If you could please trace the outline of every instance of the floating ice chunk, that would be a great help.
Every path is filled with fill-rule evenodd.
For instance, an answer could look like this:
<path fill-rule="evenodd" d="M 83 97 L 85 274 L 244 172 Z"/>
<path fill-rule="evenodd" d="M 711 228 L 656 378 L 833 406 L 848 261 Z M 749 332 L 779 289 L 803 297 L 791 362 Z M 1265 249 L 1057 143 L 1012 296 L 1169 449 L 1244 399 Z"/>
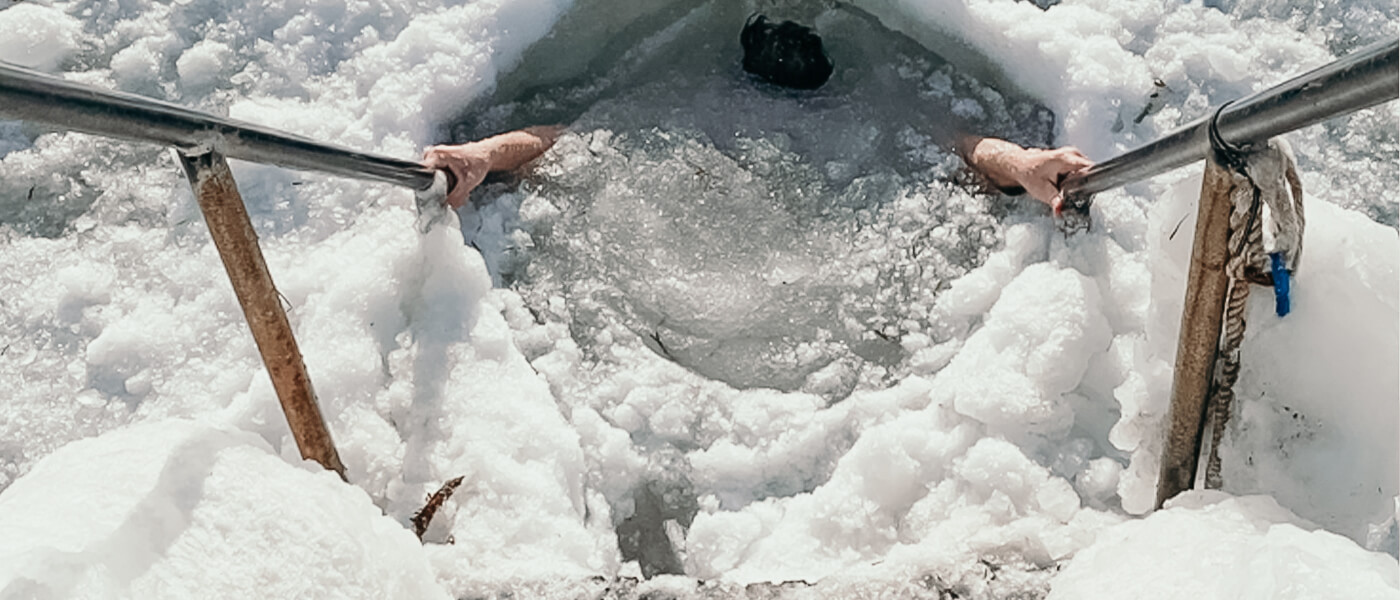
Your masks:
<path fill-rule="evenodd" d="M 1004 248 L 991 255 L 984 264 L 952 282 L 950 288 L 938 297 L 936 305 L 939 311 L 954 316 L 973 316 L 985 314 L 998 299 L 1003 288 L 1030 262 L 1042 257 L 1047 238 L 1043 229 L 1022 224 L 1006 228 Z"/>
<path fill-rule="evenodd" d="M 147 38 L 138 43 L 118 51 L 111 59 L 111 68 L 117 82 L 124 90 L 139 90 L 158 84 L 164 59 L 161 41 L 153 38 Z"/>
<path fill-rule="evenodd" d="M 206 40 L 198 43 L 184 52 L 176 62 L 176 68 L 180 78 L 181 85 L 188 90 L 203 90 L 213 86 L 224 76 L 233 53 L 227 45 L 219 42 Z"/>

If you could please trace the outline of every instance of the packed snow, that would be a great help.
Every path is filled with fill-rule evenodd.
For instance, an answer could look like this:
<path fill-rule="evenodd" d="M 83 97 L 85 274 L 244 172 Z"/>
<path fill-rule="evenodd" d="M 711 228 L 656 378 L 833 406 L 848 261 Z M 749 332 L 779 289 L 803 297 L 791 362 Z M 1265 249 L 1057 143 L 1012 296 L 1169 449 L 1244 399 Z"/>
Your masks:
<path fill-rule="evenodd" d="M 293 466 L 282 460 L 257 435 L 184 420 L 163 420 L 139 424 L 62 447 L 8 489 L 0 503 L 0 528 L 8 533 L 0 543 L 0 574 L 8 598 L 75 597 L 252 597 L 448 597 L 434 582 L 423 548 L 413 534 L 381 516 L 362 490 L 342 484 L 337 476 L 312 463 Z M 50 482 L 65 481 L 66 493 L 54 496 Z"/>
<path fill-rule="evenodd" d="M 427 145 L 551 121 L 570 131 L 528 171 L 489 182 L 447 223 L 420 234 L 408 190 L 239 162 L 235 172 L 350 481 L 301 460 L 184 177 L 169 150 L 0 120 L 0 384 L 11 391 L 0 407 L 0 598 L 175 597 L 687 597 L 1236 598 L 1400 598 L 1400 266 L 1398 109 L 1395 102 L 1290 134 L 1304 182 L 1308 224 L 1291 315 L 1276 318 L 1269 293 L 1252 295 L 1236 409 L 1222 445 L 1224 491 L 1190 493 L 1151 513 L 1200 179 L 1199 164 L 1097 196 L 1093 231 L 1065 238 L 1043 206 L 978 190 L 947 146 L 954 124 L 1032 144 L 1074 144 L 1098 160 L 1152 140 L 1218 105 L 1398 33 L 1394 2 L 892 0 L 632 3 L 603 0 L 180 1 L 0 0 L 0 60 L 94 85 L 147 95 L 367 151 L 412 159 Z M 838 69 L 825 89 L 796 95 L 749 81 L 738 67 L 738 29 L 754 9 L 816 25 Z M 457 475 L 465 479 L 419 543 L 408 523 L 427 495 Z"/>

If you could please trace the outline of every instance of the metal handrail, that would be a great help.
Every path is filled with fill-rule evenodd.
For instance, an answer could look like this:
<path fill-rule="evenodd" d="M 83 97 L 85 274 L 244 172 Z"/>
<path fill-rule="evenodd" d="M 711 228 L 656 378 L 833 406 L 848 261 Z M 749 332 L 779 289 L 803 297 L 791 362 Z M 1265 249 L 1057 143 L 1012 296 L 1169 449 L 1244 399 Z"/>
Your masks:
<path fill-rule="evenodd" d="M 62 79 L 0 62 L 0 117 L 46 123 L 66 129 L 130 140 L 160 143 L 187 150 L 203 148 L 217 151 L 228 157 L 277 165 L 293 169 L 318 171 L 354 178 L 385 182 L 420 190 L 433 186 L 435 172 L 419 163 L 361 152 L 260 126 L 133 94 L 106 90 Z"/>
<path fill-rule="evenodd" d="M 1372 44 L 1347 56 L 1228 105 L 1219 115 L 1217 127 L 1225 141 L 1238 145 L 1253 143 L 1391 100 L 1400 95 L 1400 41 L 1392 40 Z M 1093 166 L 1081 175 L 1067 179 L 1063 187 L 1067 203 L 1082 207 L 1093 194 L 1154 176 L 1204 158 L 1209 147 L 1208 128 L 1211 117 L 1203 117 L 1153 142 Z"/>
<path fill-rule="evenodd" d="M 132 140 L 158 142 L 185 148 L 214 148 L 228 157 L 385 182 L 425 191 L 434 184 L 434 171 L 418 163 L 365 153 L 132 94 L 99 89 L 0 62 L 0 116 L 42 122 L 74 130 Z M 1224 140 L 1236 144 L 1252 143 L 1398 98 L 1400 87 L 1400 40 L 1377 42 L 1348 56 L 1230 104 L 1218 114 L 1217 126 Z M 1070 177 L 1062 187 L 1069 204 L 1083 208 L 1093 194 L 1153 176 L 1205 158 L 1210 117 L 1203 117 L 1156 141 L 1093 166 L 1083 174 Z"/>

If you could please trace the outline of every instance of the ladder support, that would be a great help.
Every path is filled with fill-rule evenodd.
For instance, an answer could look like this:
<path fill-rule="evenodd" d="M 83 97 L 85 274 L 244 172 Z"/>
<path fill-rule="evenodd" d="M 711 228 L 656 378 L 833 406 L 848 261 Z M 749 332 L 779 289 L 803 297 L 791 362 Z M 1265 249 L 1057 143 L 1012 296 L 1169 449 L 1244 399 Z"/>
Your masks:
<path fill-rule="evenodd" d="M 1228 245 L 1232 179 L 1229 171 L 1208 158 L 1203 179 L 1182 316 L 1167 424 L 1166 440 L 1161 459 L 1155 508 L 1160 509 L 1166 501 L 1181 492 L 1192 488 L 1196 478 L 1206 415 L 1206 408 L 1218 350 L 1229 280 L 1226 269 L 1229 258 Z"/>
<path fill-rule="evenodd" d="M 345 470 L 319 408 L 303 359 L 258 243 L 257 237 L 227 162 L 219 152 L 209 151 L 192 154 L 177 150 L 177 154 L 187 174 L 210 232 L 261 356 L 302 457 L 317 462 L 346 480 Z"/>

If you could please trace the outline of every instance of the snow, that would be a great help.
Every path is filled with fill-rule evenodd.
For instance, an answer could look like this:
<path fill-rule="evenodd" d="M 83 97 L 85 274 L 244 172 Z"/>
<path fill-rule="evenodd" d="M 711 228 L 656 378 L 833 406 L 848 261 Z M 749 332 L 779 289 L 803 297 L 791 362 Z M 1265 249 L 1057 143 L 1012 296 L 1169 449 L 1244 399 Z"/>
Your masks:
<path fill-rule="evenodd" d="M 1164 509 L 1145 518 L 1116 525 L 1101 533 L 1095 545 L 1082 551 L 1058 579 L 1048 599 L 1126 597 L 1149 599 L 1211 599 L 1394 598 L 1400 574 L 1386 557 L 1361 550 L 1346 539 L 1297 517 L 1267 496 L 1234 496 L 1212 491 L 1194 491 L 1178 496 Z"/>
<path fill-rule="evenodd" d="M 54 71 L 79 50 L 83 23 L 68 14 L 50 7 L 34 4 L 11 6 L 0 17 L 0 54 L 5 61 L 23 67 L 45 71 Z"/>
<path fill-rule="evenodd" d="M 957 180 L 945 114 L 961 114 L 982 132 L 1076 145 L 1098 160 L 1155 138 L 1219 105 L 1397 32 L 1393 2 L 1066 0 L 1045 10 L 1009 0 L 861 0 L 849 5 L 762 4 L 819 26 L 838 65 L 828 89 L 796 98 L 751 84 L 728 54 L 751 4 L 711 2 L 308 0 L 277 2 L 29 0 L 0 7 L 0 59 L 98 86 L 137 92 L 364 150 L 411 158 L 427 144 L 546 119 L 568 120 L 571 132 L 518 183 L 492 183 L 449 224 L 419 235 L 406 190 L 239 162 L 235 172 L 351 483 L 301 462 L 183 175 L 166 149 L 0 122 L 0 384 L 10 391 L 0 407 L 0 597 L 273 597 L 730 596 L 766 590 L 779 597 L 936 596 L 944 589 L 965 597 L 1398 597 L 1396 523 L 1400 492 L 1400 253 L 1396 106 L 1384 106 L 1290 134 L 1305 186 L 1308 226 L 1291 315 L 1279 320 L 1264 289 L 1251 299 L 1236 412 L 1223 446 L 1225 493 L 1191 493 L 1151 511 L 1200 175 L 1194 166 L 1098 196 L 1091 233 L 1062 237 L 1042 206 L 976 194 Z M 465 480 L 419 544 L 406 527 L 428 493 L 457 475 Z M 630 581 L 660 564 L 685 573 Z"/>
<path fill-rule="evenodd" d="M 60 597 L 230 597 L 270 594 L 280 597 L 446 598 L 427 566 L 424 549 L 409 531 L 381 513 L 362 490 L 346 485 L 314 464 L 293 465 L 275 456 L 261 439 L 245 432 L 184 420 L 168 420 L 142 424 L 65 446 L 45 458 L 28 476 L 9 487 L 0 502 L 0 530 L 8 532 L 0 542 L 0 595 L 9 598 Z"/>
<path fill-rule="evenodd" d="M 955 396 L 954 407 L 957 412 L 987 425 L 990 430 L 1014 439 L 1030 434 L 1062 438 L 1073 424 L 1073 411 L 1064 395 L 1074 390 L 1088 367 L 1088 358 L 1108 345 L 1112 333 L 1101 308 L 1097 288 L 1091 280 L 1070 269 L 1059 269 L 1045 262 L 1028 267 L 1004 288 L 998 301 L 988 312 L 982 328 L 970 337 L 944 373 Z"/>

